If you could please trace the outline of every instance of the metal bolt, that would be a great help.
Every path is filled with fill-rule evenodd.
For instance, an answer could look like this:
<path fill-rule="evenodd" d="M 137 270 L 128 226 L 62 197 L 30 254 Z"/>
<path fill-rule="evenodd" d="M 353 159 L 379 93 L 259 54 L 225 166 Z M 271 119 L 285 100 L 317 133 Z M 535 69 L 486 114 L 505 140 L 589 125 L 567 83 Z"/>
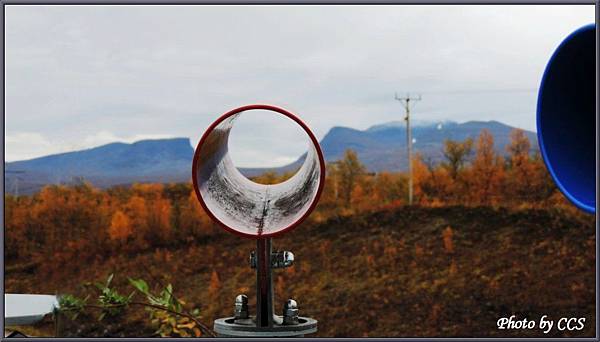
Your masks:
<path fill-rule="evenodd" d="M 283 324 L 286 325 L 295 325 L 299 324 L 299 320 L 298 318 L 299 314 L 297 302 L 294 300 L 290 298 L 285 303 L 283 307 Z"/>
<path fill-rule="evenodd" d="M 237 296 L 235 300 L 235 304 L 234 315 L 236 319 L 245 319 L 249 318 L 248 298 L 245 294 L 241 294 Z"/>
<path fill-rule="evenodd" d="M 285 251 L 281 253 L 281 254 L 278 258 L 276 264 L 280 267 L 288 267 L 293 265 L 294 261 L 294 254 L 289 251 Z"/>
<path fill-rule="evenodd" d="M 255 251 L 251 251 L 249 261 L 251 268 L 254 269 L 256 268 L 256 255 Z"/>

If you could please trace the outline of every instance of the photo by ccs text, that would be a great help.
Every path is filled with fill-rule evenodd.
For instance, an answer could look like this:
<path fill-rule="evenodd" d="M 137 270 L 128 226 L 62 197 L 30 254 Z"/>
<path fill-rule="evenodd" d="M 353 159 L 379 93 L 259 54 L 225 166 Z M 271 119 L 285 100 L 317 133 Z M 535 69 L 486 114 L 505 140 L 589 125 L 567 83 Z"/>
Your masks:
<path fill-rule="evenodd" d="M 562 317 L 556 321 L 549 319 L 547 315 L 543 315 L 539 320 L 539 322 L 534 320 L 528 320 L 527 318 L 517 319 L 515 314 L 514 316 L 498 318 L 497 325 L 498 330 L 514 330 L 525 329 L 529 330 L 537 328 L 541 330 L 546 334 L 550 332 L 555 327 L 560 331 L 579 331 L 584 329 L 586 319 L 582 317 L 581 318 L 571 317 Z"/>

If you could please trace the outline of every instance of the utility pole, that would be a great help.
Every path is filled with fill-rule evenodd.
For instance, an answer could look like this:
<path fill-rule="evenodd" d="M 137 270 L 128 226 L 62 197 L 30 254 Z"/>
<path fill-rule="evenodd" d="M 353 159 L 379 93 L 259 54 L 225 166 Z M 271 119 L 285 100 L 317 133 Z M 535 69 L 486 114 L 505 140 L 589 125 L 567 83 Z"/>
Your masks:
<path fill-rule="evenodd" d="M 408 94 L 404 97 L 399 97 L 395 93 L 395 100 L 402 102 L 406 113 L 405 119 L 406 123 L 407 135 L 408 166 L 409 181 L 408 188 L 408 202 L 411 206 L 413 202 L 413 185 L 412 162 L 412 137 L 410 125 L 410 116 L 411 102 L 421 101 L 421 94 L 417 97 L 412 97 Z"/>

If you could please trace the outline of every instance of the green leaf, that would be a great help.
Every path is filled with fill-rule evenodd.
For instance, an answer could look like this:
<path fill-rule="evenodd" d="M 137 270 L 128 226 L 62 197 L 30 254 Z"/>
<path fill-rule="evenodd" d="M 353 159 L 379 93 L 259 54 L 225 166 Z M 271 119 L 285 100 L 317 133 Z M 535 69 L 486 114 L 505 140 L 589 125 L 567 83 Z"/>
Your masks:
<path fill-rule="evenodd" d="M 149 287 L 147 283 L 142 279 L 135 279 L 129 278 L 129 281 L 132 286 L 133 286 L 139 291 L 146 295 L 150 294 L 149 293 Z"/>
<path fill-rule="evenodd" d="M 108 287 L 110 284 L 114 276 L 114 274 L 110 274 L 108 278 L 106 283 L 106 287 Z"/>

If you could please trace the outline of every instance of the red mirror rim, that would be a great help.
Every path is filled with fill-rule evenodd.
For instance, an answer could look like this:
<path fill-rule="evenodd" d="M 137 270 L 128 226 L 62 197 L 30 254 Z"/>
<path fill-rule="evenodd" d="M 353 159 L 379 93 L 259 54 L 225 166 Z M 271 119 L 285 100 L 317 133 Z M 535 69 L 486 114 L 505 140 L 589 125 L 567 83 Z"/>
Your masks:
<path fill-rule="evenodd" d="M 242 237 L 256 239 L 276 237 L 291 230 L 301 224 L 311 213 L 317 205 L 325 184 L 325 162 L 323 154 L 318 141 L 315 136 L 306 124 L 294 114 L 282 108 L 273 105 L 263 104 L 253 104 L 236 108 L 222 115 L 206 129 L 196 147 L 192 164 L 192 180 L 195 193 L 197 198 L 206 214 L 214 221 L 227 231 Z M 321 170 L 319 178 L 319 184 L 314 198 L 311 204 L 305 213 L 300 218 L 290 225 L 274 233 L 258 235 L 243 233 L 225 224 L 221 221 L 209 210 L 200 193 L 198 181 L 195 176 L 195 173 L 199 159 L 200 152 L 204 143 L 213 130 L 224 120 L 233 115 L 250 110 L 264 110 L 277 112 L 295 121 L 306 132 L 315 148 Z"/>

